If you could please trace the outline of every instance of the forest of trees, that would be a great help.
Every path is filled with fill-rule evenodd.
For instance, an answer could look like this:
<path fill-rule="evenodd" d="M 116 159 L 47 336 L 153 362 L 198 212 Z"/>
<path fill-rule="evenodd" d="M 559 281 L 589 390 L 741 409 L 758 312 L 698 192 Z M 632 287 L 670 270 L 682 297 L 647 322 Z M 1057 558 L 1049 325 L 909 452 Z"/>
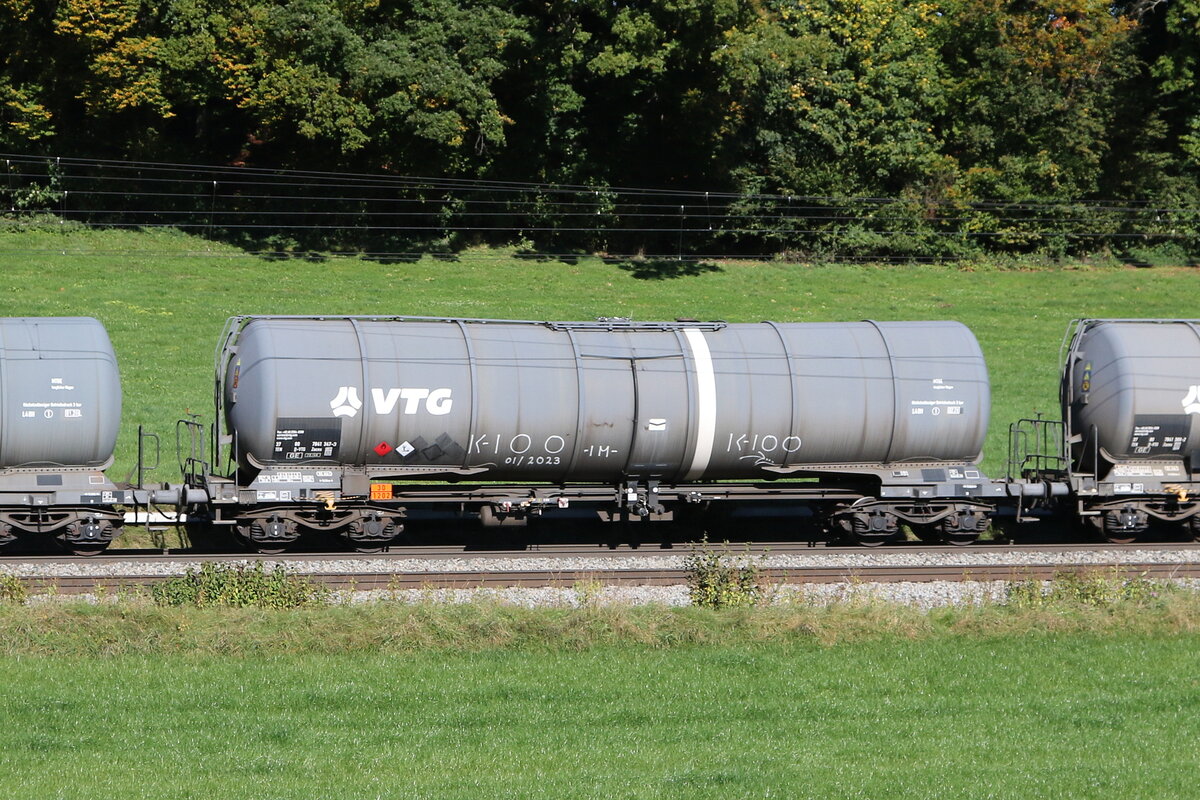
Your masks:
<path fill-rule="evenodd" d="M 0 0 L 0 150 L 10 153 L 387 173 L 611 187 L 650 187 L 735 193 L 752 209 L 757 197 L 896 198 L 915 216 L 1010 203 L 1155 208 L 1159 224 L 1190 226 L 1194 248 L 1200 187 L 1200 0 L 643 0 Z"/>

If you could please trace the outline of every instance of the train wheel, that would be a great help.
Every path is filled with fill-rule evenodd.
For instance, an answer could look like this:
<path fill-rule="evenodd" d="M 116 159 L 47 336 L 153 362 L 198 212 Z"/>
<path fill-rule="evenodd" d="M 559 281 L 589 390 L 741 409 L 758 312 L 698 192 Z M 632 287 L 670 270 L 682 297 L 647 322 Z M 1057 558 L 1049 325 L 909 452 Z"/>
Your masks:
<path fill-rule="evenodd" d="M 96 556 L 104 552 L 107 548 L 107 544 L 102 546 L 90 547 L 77 546 L 68 548 L 73 555 L 81 557 L 91 557 Z"/>
<path fill-rule="evenodd" d="M 254 541 L 249 534 L 242 532 L 242 526 L 237 526 L 237 530 L 236 537 L 239 543 L 249 552 L 265 555 L 279 555 L 286 552 L 286 547 L 267 546 Z"/>
<path fill-rule="evenodd" d="M 989 524 L 988 517 L 982 511 L 962 510 L 947 516 L 941 523 L 942 534 L 945 542 L 953 546 L 969 546 L 977 541 L 982 532 L 986 530 Z"/>
<path fill-rule="evenodd" d="M 295 522 L 272 516 L 247 518 L 240 521 L 235 526 L 237 534 L 250 549 L 265 555 L 277 555 L 285 552 L 288 546 L 298 538 L 298 529 Z"/>
<path fill-rule="evenodd" d="M 83 520 L 72 522 L 65 526 L 56 538 L 63 548 L 74 555 L 84 557 L 95 556 L 105 551 L 119 530 L 111 521 L 104 519 L 87 518 Z"/>
<path fill-rule="evenodd" d="M 1191 536 L 1194 541 L 1200 542 L 1200 513 L 1190 518 L 1187 528 L 1190 532 Z"/>
<path fill-rule="evenodd" d="M 355 520 L 342 529 L 342 536 L 359 553 L 380 553 L 404 531 L 404 524 L 399 519 L 381 516 L 377 514 L 369 514 Z"/>
<path fill-rule="evenodd" d="M 979 532 L 973 530 L 967 531 L 943 521 L 944 522 L 926 525 L 913 526 L 913 532 L 920 541 L 925 544 L 947 544 L 955 546 L 969 546 L 978 540 Z"/>
<path fill-rule="evenodd" d="M 1109 543 L 1128 544 L 1135 542 L 1147 530 L 1149 523 L 1147 515 L 1131 506 L 1127 506 L 1120 510 L 1110 510 L 1103 513 L 1101 522 L 1103 534 Z"/>
<path fill-rule="evenodd" d="M 898 520 L 895 515 L 881 510 L 875 510 L 868 512 L 859 512 L 852 515 L 851 522 L 852 532 L 857 542 L 862 546 L 871 547 L 879 546 L 886 541 L 895 537 L 898 531 Z"/>

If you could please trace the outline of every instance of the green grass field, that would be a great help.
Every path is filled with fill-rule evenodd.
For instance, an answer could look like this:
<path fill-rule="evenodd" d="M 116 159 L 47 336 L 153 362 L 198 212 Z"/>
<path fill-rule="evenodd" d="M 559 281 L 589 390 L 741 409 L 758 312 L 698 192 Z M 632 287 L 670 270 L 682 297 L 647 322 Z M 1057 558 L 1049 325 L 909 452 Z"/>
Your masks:
<path fill-rule="evenodd" d="M 189 657 L 7 660 L 0 712 L 7 733 L 0 754 L 0 798 L 462 798 L 994 798 L 1195 798 L 1200 779 L 1194 744 L 1200 737 L 1200 687 L 1195 676 L 1197 637 L 1028 637 L 910 642 L 894 639 L 831 647 L 807 645 L 541 652 L 417 653 L 383 656 L 238 657 L 197 660 Z"/>
<path fill-rule="evenodd" d="M 170 231 L 0 230 L 0 268 L 8 289 L 5 315 L 91 315 L 106 323 L 120 360 L 125 392 L 124 424 L 116 460 L 121 475 L 135 464 L 135 429 L 140 423 L 172 440 L 175 420 L 189 411 L 212 418 L 213 355 L 224 320 L 234 314 L 369 314 L 584 320 L 602 316 L 629 316 L 644 321 L 678 318 L 799 321 L 955 319 L 973 328 L 988 360 L 993 386 L 992 422 L 983 463 L 992 474 L 1003 473 L 1009 422 L 1039 412 L 1056 416 L 1059 348 L 1069 321 L 1081 317 L 1200 317 L 1200 269 L 1093 267 L 969 271 L 951 266 L 806 266 L 778 263 L 734 263 L 690 265 L 612 265 L 593 258 L 570 263 L 519 259 L 507 251 L 471 250 L 456 256 L 387 263 L 355 258 L 267 260 Z M 169 467 L 157 479 L 176 480 Z"/>

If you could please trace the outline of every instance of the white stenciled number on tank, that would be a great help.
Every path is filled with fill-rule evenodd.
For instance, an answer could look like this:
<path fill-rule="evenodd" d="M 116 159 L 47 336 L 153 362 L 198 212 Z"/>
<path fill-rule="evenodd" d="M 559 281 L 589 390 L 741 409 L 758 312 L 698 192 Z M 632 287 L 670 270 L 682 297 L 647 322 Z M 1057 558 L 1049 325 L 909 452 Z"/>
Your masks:
<path fill-rule="evenodd" d="M 728 436 L 726 452 L 743 452 L 747 450 L 769 452 L 782 451 L 789 454 L 799 451 L 802 445 L 801 439 L 796 436 L 779 436 L 771 434 L 764 435 L 747 433 L 736 436 L 732 432 Z"/>
<path fill-rule="evenodd" d="M 503 436 L 484 433 L 486 434 L 473 435 L 469 441 L 468 453 L 491 453 L 495 454 L 510 453 L 516 455 L 529 454 L 533 456 L 539 453 L 538 443 L 529 434 L 521 433 L 511 436 Z M 540 442 L 540 451 L 549 456 L 557 456 L 566 449 L 566 437 L 554 434 Z M 537 463 L 559 463 L 560 459 L 538 461 Z"/>

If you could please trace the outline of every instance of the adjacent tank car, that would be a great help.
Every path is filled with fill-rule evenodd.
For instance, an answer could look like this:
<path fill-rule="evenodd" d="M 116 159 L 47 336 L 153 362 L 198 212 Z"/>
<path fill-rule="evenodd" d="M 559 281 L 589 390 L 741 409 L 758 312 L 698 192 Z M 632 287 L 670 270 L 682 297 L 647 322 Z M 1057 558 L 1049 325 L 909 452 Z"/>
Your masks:
<path fill-rule="evenodd" d="M 1082 320 L 1076 324 L 1065 362 L 1061 385 L 1062 409 L 1068 438 L 1069 480 L 1078 515 L 1114 541 L 1132 541 L 1146 532 L 1152 520 L 1185 528 L 1200 539 L 1200 435 L 1200 322 L 1185 320 Z"/>
<path fill-rule="evenodd" d="M 12 542 L 21 532 L 56 535 L 68 548 L 81 552 L 101 551 L 119 531 L 125 517 L 117 507 L 133 500 L 103 473 L 111 464 L 121 416 L 121 390 L 116 358 L 105 328 L 94 318 L 0 318 L 0 545 Z"/>

